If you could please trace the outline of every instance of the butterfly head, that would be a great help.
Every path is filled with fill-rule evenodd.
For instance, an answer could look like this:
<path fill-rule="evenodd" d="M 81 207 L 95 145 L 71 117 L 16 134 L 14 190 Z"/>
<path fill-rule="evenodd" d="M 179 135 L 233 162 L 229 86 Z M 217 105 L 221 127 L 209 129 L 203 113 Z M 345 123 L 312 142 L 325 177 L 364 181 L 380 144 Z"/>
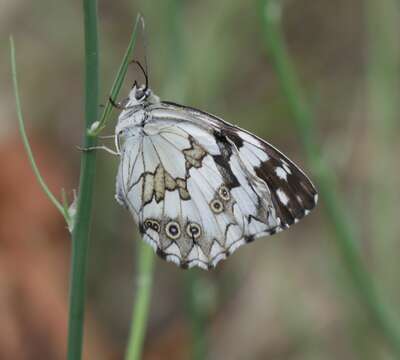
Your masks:
<path fill-rule="evenodd" d="M 147 99 L 151 97 L 152 93 L 151 89 L 150 89 L 145 85 L 139 85 L 135 80 L 135 82 L 130 92 L 128 97 L 127 106 L 134 106 L 141 105 L 146 102 Z"/>
<path fill-rule="evenodd" d="M 123 105 L 126 110 L 134 109 L 135 108 L 140 108 L 146 104 L 151 103 L 151 104 L 156 103 L 160 101 L 158 97 L 152 92 L 152 90 L 145 85 L 138 85 L 136 80 L 130 92 Z"/>

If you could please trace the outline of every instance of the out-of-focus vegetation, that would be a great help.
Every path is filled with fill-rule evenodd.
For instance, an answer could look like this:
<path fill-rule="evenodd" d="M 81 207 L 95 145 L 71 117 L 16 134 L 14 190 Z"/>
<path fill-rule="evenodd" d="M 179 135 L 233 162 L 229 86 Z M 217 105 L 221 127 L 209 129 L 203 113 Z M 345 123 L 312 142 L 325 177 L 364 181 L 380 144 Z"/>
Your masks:
<path fill-rule="evenodd" d="M 81 141 L 83 129 L 83 25 L 81 3 L 27 2 L 4 0 L 0 17 L 3 51 L 0 66 L 1 87 L 0 158 L 0 243 L 0 307 L 2 322 L 0 337 L 0 358 L 25 359 L 61 359 L 65 357 L 69 252 L 69 236 L 58 213 L 45 198 L 33 177 L 19 138 L 6 48 L 9 34 L 13 33 L 17 47 L 20 90 L 27 129 L 38 165 L 54 193 L 77 187 L 80 153 L 74 149 Z M 324 212 L 320 205 L 311 215 L 289 230 L 240 249 L 215 271 L 208 273 L 192 270 L 189 276 L 172 265 L 156 259 L 149 323 L 143 355 L 145 359 L 187 359 L 204 352 L 191 349 L 199 344 L 191 335 L 202 336 L 208 359 L 391 359 L 393 355 L 379 328 L 371 321 L 353 289 Z M 399 46 L 396 36 L 399 31 L 399 5 L 395 0 L 284 1 L 282 24 L 292 61 L 295 65 L 314 115 L 316 129 L 314 142 L 320 145 L 320 154 L 335 176 L 347 219 L 359 239 L 360 255 L 386 305 L 396 309 L 400 301 L 397 278 L 400 271 L 397 259 L 399 224 L 395 217 L 399 212 L 399 172 L 396 159 L 399 152 L 398 98 Z M 236 124 L 251 130 L 280 148 L 312 175 L 285 96 L 281 91 L 270 53 L 266 49 L 257 1 L 226 0 L 189 2 L 168 0 L 161 2 L 137 1 L 99 2 L 101 99 L 105 101 L 124 52 L 138 11 L 145 16 L 147 28 L 147 50 L 151 88 L 165 100 L 178 101 L 215 113 Z M 85 359 L 121 359 L 125 352 L 136 288 L 136 242 L 140 240 L 128 213 L 113 201 L 117 160 L 99 152 L 95 191 L 95 207 L 90 245 Z M 142 75 L 131 67 L 124 92 Z M 135 57 L 143 60 L 143 39 L 139 39 Z M 111 123 L 103 134 L 113 133 Z"/>

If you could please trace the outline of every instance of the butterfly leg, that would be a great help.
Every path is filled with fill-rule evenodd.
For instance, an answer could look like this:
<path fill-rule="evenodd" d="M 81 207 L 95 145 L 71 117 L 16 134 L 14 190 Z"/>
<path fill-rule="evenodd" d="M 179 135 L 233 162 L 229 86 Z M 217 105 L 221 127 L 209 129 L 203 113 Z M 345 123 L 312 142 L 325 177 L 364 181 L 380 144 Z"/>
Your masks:
<path fill-rule="evenodd" d="M 111 96 L 109 97 L 109 101 L 113 107 L 121 110 L 125 109 L 125 108 L 119 101 L 118 103 L 113 100 Z"/>
<path fill-rule="evenodd" d="M 102 145 L 100 146 L 96 146 L 84 148 L 79 146 L 77 146 L 78 150 L 86 152 L 96 150 L 103 150 L 113 155 L 118 156 L 120 155 L 120 153 L 114 150 L 107 147 L 107 146 Z"/>
<path fill-rule="evenodd" d="M 114 139 L 116 135 L 98 135 L 100 136 L 96 136 L 100 139 L 112 139 L 110 138 Z"/>

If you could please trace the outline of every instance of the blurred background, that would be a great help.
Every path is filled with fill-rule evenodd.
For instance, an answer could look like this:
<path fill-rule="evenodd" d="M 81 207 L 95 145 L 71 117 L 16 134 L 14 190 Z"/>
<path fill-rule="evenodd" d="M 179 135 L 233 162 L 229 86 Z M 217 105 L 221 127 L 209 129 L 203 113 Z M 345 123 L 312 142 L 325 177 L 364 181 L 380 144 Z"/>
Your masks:
<path fill-rule="evenodd" d="M 42 174 L 55 194 L 59 195 L 64 187 L 70 199 L 78 184 L 80 154 L 75 147 L 81 143 L 83 128 L 83 35 L 81 2 L 1 0 L 0 21 L 1 44 L 0 67 L 0 359 L 61 359 L 65 358 L 70 247 L 69 234 L 60 215 L 43 194 L 31 170 L 18 133 L 8 51 L 8 35 L 14 34 L 23 111 L 32 148 Z M 208 273 L 200 270 L 183 271 L 157 258 L 148 328 L 143 359 L 193 359 L 197 345 L 205 359 L 394 359 L 381 334 L 369 319 L 354 290 L 323 207 L 324 198 L 313 213 L 291 229 L 241 248 L 214 271 Z M 398 1 L 326 0 L 286 0 L 283 9 L 283 27 L 289 50 L 314 113 L 321 156 L 335 174 L 345 213 L 354 230 L 362 256 L 381 295 L 388 305 L 398 309 L 400 304 L 398 255 L 400 226 L 398 219 L 400 207 L 398 154 L 399 150 L 399 5 Z M 137 12 L 144 14 L 147 30 L 147 50 L 151 88 L 164 99 L 187 104 L 216 114 L 255 133 L 278 147 L 313 177 L 266 47 L 256 2 L 239 0 L 165 1 L 124 1 L 117 2 L 99 1 L 99 21 L 102 100 L 107 101 L 108 93 L 128 42 Z M 89 255 L 85 359 L 113 360 L 123 358 L 128 337 L 136 286 L 136 245 L 140 240 L 129 214 L 114 201 L 114 185 L 118 159 L 99 151 L 95 193 L 95 203 Z M 124 94 L 135 79 L 142 79 L 137 69 L 130 68 Z M 144 61 L 143 37 L 139 37 L 134 57 Z M 113 133 L 113 122 L 102 135 Z"/>

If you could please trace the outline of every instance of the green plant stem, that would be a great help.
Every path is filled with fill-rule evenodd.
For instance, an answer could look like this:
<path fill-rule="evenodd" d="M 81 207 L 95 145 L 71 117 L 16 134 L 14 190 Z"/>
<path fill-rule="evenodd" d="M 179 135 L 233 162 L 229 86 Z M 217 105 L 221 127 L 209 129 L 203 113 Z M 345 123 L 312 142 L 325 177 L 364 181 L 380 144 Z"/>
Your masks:
<path fill-rule="evenodd" d="M 91 151 L 82 152 L 79 189 L 75 224 L 72 233 L 72 252 L 69 319 L 68 330 L 68 339 L 67 360 L 80 360 L 82 355 L 85 296 L 86 270 L 89 239 L 93 191 L 94 186 L 96 151 Z M 99 85 L 98 66 L 98 41 L 97 18 L 97 0 L 83 0 L 85 45 L 85 117 L 84 148 L 95 146 L 97 141 L 95 137 L 88 136 L 87 131 L 98 117 L 98 91 Z"/>
<path fill-rule="evenodd" d="M 152 248 L 141 239 L 138 243 L 138 268 L 136 297 L 133 310 L 131 328 L 125 360 L 134 360 L 141 359 L 142 351 L 147 324 L 150 304 L 151 292 L 154 267 L 154 252 Z"/>
<path fill-rule="evenodd" d="M 185 278 L 185 303 L 186 311 L 190 320 L 192 344 L 191 358 L 194 360 L 201 360 L 207 358 L 207 342 L 205 325 L 205 321 L 208 311 L 208 307 L 203 302 L 199 295 L 203 291 L 207 291 L 207 288 L 201 287 L 200 275 L 195 268 L 184 274 Z"/>
<path fill-rule="evenodd" d="M 304 99 L 303 93 L 287 52 L 280 25 L 281 2 L 276 0 L 262 0 L 260 10 L 266 44 L 282 88 L 300 135 L 309 161 L 317 178 L 319 189 L 327 215 L 327 219 L 331 222 L 337 244 L 354 286 L 357 290 L 361 302 L 365 305 L 376 325 L 381 331 L 396 354 L 400 358 L 400 333 L 399 328 L 392 314 L 384 304 L 375 288 L 363 262 L 352 227 L 347 218 L 345 208 L 342 203 L 333 180 L 334 176 L 320 157 L 315 135 L 313 128 L 314 124 L 312 114 Z"/>
<path fill-rule="evenodd" d="M 392 195 L 398 193 L 398 178 L 394 176 L 386 176 L 383 182 L 382 174 L 392 174 L 393 165 L 397 160 L 396 146 L 398 142 L 399 125 L 398 118 L 400 109 L 398 104 L 399 92 L 398 71 L 400 63 L 400 44 L 397 40 L 399 31 L 400 13 L 398 9 L 399 4 L 398 0 L 365 1 L 366 9 L 366 27 L 368 36 L 367 57 L 367 103 L 369 123 L 371 137 L 370 141 L 371 151 L 370 171 L 372 175 L 369 180 L 370 199 L 370 233 L 373 240 L 371 244 L 374 250 L 374 264 L 378 274 L 383 278 L 382 285 L 397 284 L 397 257 L 393 255 L 393 249 L 397 249 L 398 235 L 400 228 L 397 218 L 399 197 Z"/>
<path fill-rule="evenodd" d="M 43 179 L 37 166 L 26 134 L 19 93 L 18 83 L 17 78 L 16 61 L 14 40 L 10 36 L 10 49 L 11 63 L 14 92 L 16 104 L 16 108 L 18 120 L 19 130 L 22 140 L 24 146 L 30 163 L 34 173 L 43 191 L 49 199 L 54 205 L 61 213 L 69 226 L 70 218 L 68 213 L 63 206 L 56 198 L 52 193 Z"/>

